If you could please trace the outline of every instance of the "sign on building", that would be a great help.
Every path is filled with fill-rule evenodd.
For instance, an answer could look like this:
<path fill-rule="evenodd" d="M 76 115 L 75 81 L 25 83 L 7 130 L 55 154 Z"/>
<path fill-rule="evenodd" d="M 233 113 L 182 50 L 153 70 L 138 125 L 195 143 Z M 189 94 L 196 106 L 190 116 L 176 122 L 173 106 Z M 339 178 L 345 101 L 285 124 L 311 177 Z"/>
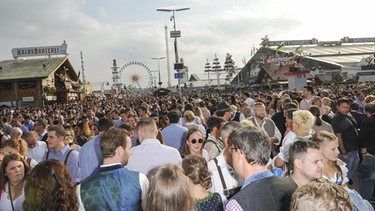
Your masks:
<path fill-rule="evenodd" d="M 282 44 L 282 42 L 285 46 L 302 45 L 310 45 L 317 44 L 318 42 L 318 40 L 314 38 L 310 40 L 288 40 L 280 41 L 282 40 L 278 41 L 269 41 L 269 46 L 278 46 Z"/>
<path fill-rule="evenodd" d="M 67 45 L 65 41 L 59 46 L 53 46 L 35 47 L 31 47 L 13 48 L 12 50 L 12 54 L 15 59 L 16 59 L 19 57 L 41 56 L 59 55 L 66 54 L 67 52 Z"/>
<path fill-rule="evenodd" d="M 177 79 L 182 79 L 184 75 L 183 72 L 177 72 L 179 73 L 174 73 L 174 78 Z"/>

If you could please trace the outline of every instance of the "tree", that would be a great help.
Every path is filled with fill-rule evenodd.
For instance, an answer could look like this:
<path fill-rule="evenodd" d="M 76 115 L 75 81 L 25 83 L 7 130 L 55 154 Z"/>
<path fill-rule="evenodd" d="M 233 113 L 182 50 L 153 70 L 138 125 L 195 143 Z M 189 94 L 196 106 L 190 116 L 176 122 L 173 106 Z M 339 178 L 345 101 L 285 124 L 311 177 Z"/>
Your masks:
<path fill-rule="evenodd" d="M 226 58 L 224 64 L 224 69 L 226 72 L 227 73 L 226 80 L 230 81 L 234 75 L 235 73 L 235 67 L 234 65 L 235 63 L 232 58 L 232 54 L 231 56 L 228 52 L 226 55 Z"/>
<path fill-rule="evenodd" d="M 263 41 L 259 44 L 263 47 L 268 47 L 270 43 L 268 36 L 269 35 L 265 35 L 265 38 L 261 38 L 262 40 Z"/>

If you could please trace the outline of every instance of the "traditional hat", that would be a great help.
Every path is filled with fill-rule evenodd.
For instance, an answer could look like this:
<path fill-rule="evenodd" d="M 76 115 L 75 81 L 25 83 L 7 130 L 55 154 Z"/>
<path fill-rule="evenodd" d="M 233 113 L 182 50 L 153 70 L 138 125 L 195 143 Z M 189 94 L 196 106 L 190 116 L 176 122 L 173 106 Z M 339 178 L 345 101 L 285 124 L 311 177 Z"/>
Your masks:
<path fill-rule="evenodd" d="M 230 103 L 225 102 L 227 101 L 223 101 L 219 103 L 216 107 L 217 108 L 216 112 L 226 112 L 231 110 L 231 108 L 229 104 Z"/>

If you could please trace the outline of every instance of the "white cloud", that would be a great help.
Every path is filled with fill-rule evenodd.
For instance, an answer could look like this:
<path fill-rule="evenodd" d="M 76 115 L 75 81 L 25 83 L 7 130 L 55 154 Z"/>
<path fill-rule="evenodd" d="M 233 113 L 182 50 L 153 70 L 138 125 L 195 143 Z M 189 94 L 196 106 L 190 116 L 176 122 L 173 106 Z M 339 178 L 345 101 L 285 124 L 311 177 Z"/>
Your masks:
<path fill-rule="evenodd" d="M 250 59 L 250 50 L 252 46 L 259 47 L 260 39 L 269 34 L 270 40 L 291 39 L 307 39 L 316 38 L 320 40 L 340 39 L 344 36 L 359 37 L 372 37 L 375 33 L 368 16 L 375 5 L 375 1 L 369 0 L 347 3 L 336 0 L 329 1 L 317 0 L 308 4 L 295 0 L 276 1 L 272 0 L 253 1 L 240 0 L 234 1 L 192 0 L 157 1 L 141 0 L 137 1 L 127 0 L 90 1 L 62 0 L 49 1 L 41 0 L 30 1 L 20 0 L 6 0 L 1 3 L 0 10 L 1 46 L 0 59 L 12 59 L 10 51 L 13 47 L 59 45 L 64 39 L 68 44 L 68 49 L 70 60 L 78 72 L 81 68 L 80 61 L 80 50 L 84 54 L 86 78 L 91 81 L 111 81 L 111 68 L 113 59 L 117 59 L 118 66 L 122 66 L 131 61 L 138 61 L 144 63 L 152 69 L 157 69 L 157 62 L 150 59 L 154 57 L 160 57 L 165 55 L 165 40 L 164 23 L 171 31 L 173 24 L 169 19 L 172 13 L 157 12 L 155 8 L 167 8 L 190 7 L 188 11 L 176 12 L 176 19 L 177 29 L 181 31 L 182 37 L 178 39 L 178 51 L 192 73 L 203 72 L 207 57 L 211 63 L 216 53 L 223 64 L 226 52 L 231 53 L 237 65 L 242 66 L 242 58 Z M 174 60 L 173 40 L 168 38 L 171 64 Z M 166 82 L 166 60 L 162 60 L 160 64 L 162 71 L 162 77 Z M 174 84 L 178 83 L 173 79 Z"/>

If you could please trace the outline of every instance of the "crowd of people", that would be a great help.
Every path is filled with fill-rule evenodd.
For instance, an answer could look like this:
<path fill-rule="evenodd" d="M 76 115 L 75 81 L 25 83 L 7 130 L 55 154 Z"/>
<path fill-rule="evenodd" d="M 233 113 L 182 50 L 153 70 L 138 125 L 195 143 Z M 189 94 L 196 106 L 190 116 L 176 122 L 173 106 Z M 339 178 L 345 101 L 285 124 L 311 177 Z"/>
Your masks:
<path fill-rule="evenodd" d="M 364 84 L 314 87 L 305 86 L 303 91 L 277 89 L 247 90 L 219 93 L 200 92 L 179 96 L 125 96 L 121 98 L 87 98 L 82 102 L 56 103 L 40 108 L 3 108 L 0 114 L 0 210 L 145 210 L 149 211 L 170 210 L 196 211 L 250 210 L 374 210 L 370 202 L 374 202 L 375 168 L 375 84 Z M 359 189 L 355 190 L 353 184 L 359 174 Z"/>

